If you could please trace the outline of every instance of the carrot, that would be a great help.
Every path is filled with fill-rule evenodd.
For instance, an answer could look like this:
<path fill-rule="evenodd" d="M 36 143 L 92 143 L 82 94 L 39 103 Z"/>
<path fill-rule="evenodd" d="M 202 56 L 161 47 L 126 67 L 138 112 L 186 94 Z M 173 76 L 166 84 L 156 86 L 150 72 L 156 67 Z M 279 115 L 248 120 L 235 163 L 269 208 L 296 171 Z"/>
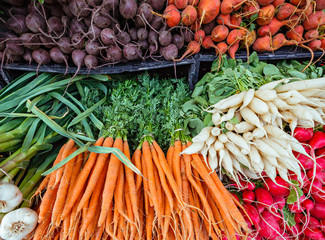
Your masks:
<path fill-rule="evenodd" d="M 70 217 L 68 214 L 67 218 L 63 219 L 63 228 L 62 226 L 63 232 L 63 238 L 61 239 L 67 239 L 69 235 L 70 225 Z M 70 214 L 71 216 L 71 213 Z"/>
<path fill-rule="evenodd" d="M 148 240 L 152 240 L 154 225 L 154 219 L 155 211 L 153 207 L 149 207 L 148 212 L 148 214 L 146 216 L 146 239 Z"/>
<path fill-rule="evenodd" d="M 220 0 L 200 0 L 198 7 L 198 13 L 200 21 L 200 25 L 203 24 L 207 24 L 211 22 L 218 16 L 220 9 Z"/>
<path fill-rule="evenodd" d="M 197 19 L 197 11 L 195 7 L 191 5 L 187 5 L 185 9 L 182 11 L 181 16 L 181 21 L 183 25 L 188 26 L 192 25 Z"/>
<path fill-rule="evenodd" d="M 101 212 L 98 225 L 101 226 L 105 221 L 108 214 L 110 204 L 111 204 L 113 198 L 115 187 L 119 173 L 121 171 L 119 171 L 121 164 L 120 160 L 114 155 L 111 155 L 109 166 L 106 177 L 102 200 L 103 199 L 102 203 Z M 123 151 L 123 141 L 121 138 L 117 138 L 114 143 L 113 148 L 117 148 L 121 151 Z"/>
<path fill-rule="evenodd" d="M 134 159 L 134 163 L 138 170 L 142 171 L 141 160 L 141 150 L 137 148 L 134 153 L 133 155 Z M 137 174 L 136 177 L 136 187 L 137 193 L 142 185 L 142 178 L 141 176 Z"/>
<path fill-rule="evenodd" d="M 74 187 L 75 187 L 76 180 L 81 169 L 83 162 L 84 158 L 84 154 L 79 154 L 77 157 L 77 158 L 73 167 L 73 172 L 71 178 L 69 187 L 68 194 L 67 198 L 69 198 L 72 192 Z"/>
<path fill-rule="evenodd" d="M 85 221 L 83 222 L 80 230 L 80 234 L 83 235 L 90 224 L 94 220 L 96 212 L 96 209 L 100 207 L 100 199 L 105 180 L 108 166 L 108 161 L 102 161 L 105 163 L 99 174 L 98 181 L 93 192 L 89 203 L 89 207 L 87 213 Z M 93 171 L 92 175 L 94 175 L 96 171 Z M 79 207 L 80 205 L 81 199 L 78 205 Z M 77 207 L 77 211 L 80 212 L 80 211 Z M 88 185 L 91 184 L 89 180 Z"/>
<path fill-rule="evenodd" d="M 88 159 L 85 164 L 85 165 L 82 170 L 79 174 L 76 181 L 78 184 L 74 189 L 73 187 L 73 191 L 67 201 L 62 214 L 62 218 L 65 218 L 67 215 L 71 210 L 76 202 L 76 201 L 81 193 L 82 190 L 85 185 L 85 184 L 94 165 L 98 155 L 99 154 L 91 152 Z M 95 146 L 101 146 L 105 138 L 101 137 L 96 141 Z"/>
<path fill-rule="evenodd" d="M 180 59 L 174 61 L 180 61 L 184 59 L 185 57 L 190 56 L 194 54 L 196 54 L 200 52 L 200 45 L 199 43 L 195 41 L 191 41 L 188 45 L 187 49 L 183 55 Z"/>
<path fill-rule="evenodd" d="M 78 206 L 78 213 L 82 208 L 86 201 L 90 200 L 91 195 L 96 187 L 98 181 L 102 171 L 107 161 L 110 154 L 103 154 L 103 153 L 98 155 L 96 162 L 94 166 L 93 172 L 91 175 L 85 191 L 81 200 Z M 105 147 L 112 147 L 113 145 L 113 140 L 111 137 L 107 137 L 109 138 L 106 138 L 102 146 Z"/>
<path fill-rule="evenodd" d="M 112 237 L 114 237 L 114 235 L 111 228 L 113 219 L 113 203 L 111 203 L 110 207 L 109 205 L 109 210 L 106 221 L 105 226 L 105 230 L 108 235 Z"/>
<path fill-rule="evenodd" d="M 37 227 L 33 238 L 35 240 L 42 240 L 46 234 L 48 229 L 51 222 L 51 213 L 50 211 L 46 213 L 44 218 L 42 219 L 44 220 L 40 222 Z"/>
<path fill-rule="evenodd" d="M 32 197 L 33 198 L 38 195 L 40 195 L 43 190 L 46 189 L 49 182 L 50 178 L 51 175 L 47 175 L 43 180 L 38 188 L 35 192 Z"/>
<path fill-rule="evenodd" d="M 144 188 L 144 192 L 145 200 L 144 198 L 145 204 L 145 215 L 148 215 L 149 213 L 149 206 L 153 206 L 151 198 L 149 198 L 149 185 L 147 180 L 144 180 L 143 182 Z M 147 167 L 146 163 L 143 158 L 144 158 L 142 153 L 142 161 L 143 173 L 144 179 L 148 179 L 147 171 Z"/>
<path fill-rule="evenodd" d="M 54 226 L 59 227 L 60 225 L 61 220 L 65 218 L 61 218 L 61 214 L 64 208 L 64 206 L 68 192 L 70 180 L 72 175 L 73 169 L 74 164 L 76 160 L 76 157 L 75 157 L 72 159 L 66 164 L 65 165 L 62 178 L 60 182 L 60 183 L 57 194 L 55 203 L 53 209 L 52 218 L 52 222 Z M 65 153 L 63 151 L 62 157 L 66 158 L 66 157 L 70 155 L 78 149 L 74 146 L 70 151 L 65 157 Z M 67 147 L 69 146 L 68 144 Z"/>
<path fill-rule="evenodd" d="M 196 239 L 200 239 L 201 237 L 201 232 L 199 218 L 198 214 L 196 209 L 192 209 L 191 212 L 191 216 L 193 220 L 193 225 Z M 191 191 L 191 189 L 189 189 L 189 202 L 191 206 L 195 206 L 193 195 Z"/>
<path fill-rule="evenodd" d="M 101 240 L 103 235 L 104 229 L 104 227 L 102 226 L 98 228 L 97 228 L 94 238 L 94 240 Z"/>
<path fill-rule="evenodd" d="M 65 148 L 62 154 L 62 160 L 66 158 L 70 155 L 70 151 L 74 146 L 75 144 L 73 140 L 71 138 L 67 143 Z M 58 186 L 61 180 L 62 180 L 62 176 L 65 168 L 64 167 L 60 167 L 62 168 L 57 169 L 56 174 L 56 179 L 54 185 L 54 187 Z"/>
<path fill-rule="evenodd" d="M 174 146 L 172 145 L 171 145 L 168 150 L 166 158 L 167 158 L 168 166 L 169 164 L 170 169 L 172 169 L 173 157 L 174 150 Z"/>
<path fill-rule="evenodd" d="M 180 140 L 176 140 L 178 141 L 175 141 L 175 146 L 173 158 L 173 174 L 175 178 L 179 190 L 181 193 L 182 184 L 180 168 L 181 168 L 180 161 L 180 154 L 182 150 L 182 144 Z"/>
<path fill-rule="evenodd" d="M 128 185 L 126 183 L 125 188 L 125 197 L 127 212 L 128 219 L 130 220 L 129 225 L 131 225 L 130 230 L 130 235 L 128 239 L 135 239 L 136 229 L 134 221 L 134 217 L 132 209 L 132 204 L 130 198 L 130 194 Z M 139 220 L 140 222 L 140 219 Z"/>
<path fill-rule="evenodd" d="M 125 172 L 127 184 L 128 185 L 130 198 L 132 205 L 133 214 L 136 222 L 139 223 L 140 219 L 139 214 L 138 204 L 137 197 L 137 191 L 134 179 L 134 174 L 132 170 L 130 168 L 126 167 L 125 168 Z M 124 145 L 123 148 L 125 156 L 129 159 L 130 159 L 130 153 L 129 146 L 127 141 L 124 141 Z"/>

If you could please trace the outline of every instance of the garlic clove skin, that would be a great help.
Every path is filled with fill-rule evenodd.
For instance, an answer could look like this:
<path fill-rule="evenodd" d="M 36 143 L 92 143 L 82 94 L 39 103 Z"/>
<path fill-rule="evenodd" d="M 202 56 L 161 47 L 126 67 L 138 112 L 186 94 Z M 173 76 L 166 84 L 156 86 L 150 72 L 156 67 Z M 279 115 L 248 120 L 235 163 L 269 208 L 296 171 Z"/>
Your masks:
<path fill-rule="evenodd" d="M 23 195 L 18 187 L 12 184 L 8 183 L 0 183 L 0 213 L 6 213 L 11 211 L 21 203 L 23 199 Z"/>
<path fill-rule="evenodd" d="M 2 220 L 0 227 L 0 238 L 2 238 L 5 240 L 21 240 L 27 236 L 27 235 L 33 231 L 37 224 L 38 218 L 38 216 L 36 212 L 31 209 L 27 208 L 21 208 L 16 210 L 15 210 L 5 215 L 5 216 Z"/>

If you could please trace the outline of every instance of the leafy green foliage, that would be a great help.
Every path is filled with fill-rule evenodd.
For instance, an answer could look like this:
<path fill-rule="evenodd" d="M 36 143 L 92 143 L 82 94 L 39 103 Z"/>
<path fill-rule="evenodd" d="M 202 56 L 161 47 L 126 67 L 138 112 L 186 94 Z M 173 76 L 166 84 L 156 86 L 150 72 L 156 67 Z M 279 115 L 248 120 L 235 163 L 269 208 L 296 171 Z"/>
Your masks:
<path fill-rule="evenodd" d="M 294 219 L 295 215 L 295 214 L 290 211 L 287 205 L 283 208 L 283 216 L 285 221 L 288 225 L 289 226 L 294 226 L 296 225 L 295 218 Z"/>

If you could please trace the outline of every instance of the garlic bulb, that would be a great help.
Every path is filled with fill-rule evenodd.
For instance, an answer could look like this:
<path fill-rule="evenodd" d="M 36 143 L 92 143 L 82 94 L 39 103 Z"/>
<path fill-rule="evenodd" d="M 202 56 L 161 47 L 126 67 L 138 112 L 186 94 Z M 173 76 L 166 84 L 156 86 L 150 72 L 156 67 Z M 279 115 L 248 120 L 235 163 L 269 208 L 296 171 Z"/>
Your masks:
<path fill-rule="evenodd" d="M 37 224 L 38 218 L 38 216 L 36 212 L 31 209 L 27 208 L 20 208 L 9 213 L 3 218 L 0 227 L 0 238 L 2 238 L 5 240 L 21 240 L 27 236 L 27 235 L 33 231 Z"/>
<path fill-rule="evenodd" d="M 9 212 L 19 205 L 21 203 L 23 199 L 23 195 L 17 186 L 7 183 L 0 183 L 0 213 L 5 213 Z"/>

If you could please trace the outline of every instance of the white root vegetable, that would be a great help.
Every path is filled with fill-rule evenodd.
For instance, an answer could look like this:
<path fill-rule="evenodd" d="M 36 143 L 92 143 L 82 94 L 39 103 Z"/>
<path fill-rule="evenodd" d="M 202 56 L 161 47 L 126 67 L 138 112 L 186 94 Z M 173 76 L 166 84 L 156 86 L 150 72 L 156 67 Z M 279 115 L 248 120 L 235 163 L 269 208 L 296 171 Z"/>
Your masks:
<path fill-rule="evenodd" d="M 213 127 L 206 127 L 204 128 L 203 128 L 199 134 L 192 139 L 193 143 L 198 142 L 203 142 L 207 140 L 210 136 L 210 133 Z"/>
<path fill-rule="evenodd" d="M 313 128 L 314 126 L 315 125 L 313 121 L 307 121 L 299 119 L 298 118 L 297 125 L 304 128 Z"/>
<path fill-rule="evenodd" d="M 298 117 L 300 117 L 298 118 L 304 120 L 308 121 L 312 121 L 313 120 L 313 116 L 311 115 L 309 111 L 308 111 L 303 107 L 300 105 L 296 105 L 294 106 L 293 106 L 291 110 L 294 115 Z"/>
<path fill-rule="evenodd" d="M 324 123 L 323 118 L 322 118 L 320 113 L 316 110 L 313 108 L 308 106 L 304 106 L 311 115 L 314 121 L 319 123 L 323 125 L 324 125 Z"/>
<path fill-rule="evenodd" d="M 259 90 L 272 90 L 278 86 L 279 84 L 288 82 L 290 80 L 288 79 L 281 79 L 281 80 L 270 82 L 260 87 Z"/>
<path fill-rule="evenodd" d="M 23 199 L 23 195 L 18 187 L 12 184 L 8 183 L 0 183 L 0 213 L 7 213 L 11 211 L 21 203 Z"/>
<path fill-rule="evenodd" d="M 256 128 L 252 133 L 252 137 L 255 138 L 261 138 L 265 136 L 265 132 L 262 130 L 258 128 Z"/>
<path fill-rule="evenodd" d="M 255 129 L 257 127 L 247 122 L 241 122 L 237 124 L 234 127 L 234 131 L 238 133 L 243 133 L 251 131 Z"/>
<path fill-rule="evenodd" d="M 279 164 L 279 167 L 277 167 L 277 170 L 281 178 L 287 182 L 290 183 L 290 180 L 288 178 L 288 172 L 287 167 L 286 169 L 283 165 L 282 167 L 282 164 Z"/>
<path fill-rule="evenodd" d="M 241 108 L 240 112 L 244 120 L 249 123 L 258 127 L 259 128 L 264 129 L 261 122 L 260 121 L 258 117 L 253 111 L 246 107 L 242 109 Z"/>
<path fill-rule="evenodd" d="M 250 150 L 249 146 L 243 137 L 239 135 L 232 132 L 227 132 L 226 135 L 229 140 L 236 145 L 242 149 L 244 149 L 248 151 Z"/>
<path fill-rule="evenodd" d="M 217 156 L 216 156 L 212 158 L 209 157 L 208 160 L 210 168 L 214 171 L 219 167 L 219 164 Z"/>
<path fill-rule="evenodd" d="M 226 135 L 222 133 L 222 135 L 221 133 L 218 137 L 218 139 L 221 143 L 225 143 L 229 141 L 227 136 Z"/>
<path fill-rule="evenodd" d="M 37 224 L 38 218 L 38 216 L 36 212 L 30 209 L 26 208 L 21 208 L 16 210 L 9 212 L 11 213 L 6 214 L 2 220 L 0 227 L 0 238 L 2 238 L 8 240 L 20 240 L 24 238 L 30 233 L 33 231 Z"/>
<path fill-rule="evenodd" d="M 273 140 L 266 138 L 261 139 L 272 148 L 276 150 L 280 156 L 289 157 L 289 159 L 291 155 L 286 151 L 284 147 L 283 147 L 279 144 L 277 142 L 271 141 Z"/>
<path fill-rule="evenodd" d="M 284 110 L 288 110 L 292 108 L 290 105 L 289 105 L 283 100 L 279 98 L 275 99 L 271 102 L 279 109 Z"/>
<path fill-rule="evenodd" d="M 266 161 L 272 165 L 276 167 L 277 165 L 278 167 L 278 162 L 276 158 L 272 156 L 264 155 L 266 154 L 261 153 L 264 157 L 264 162 Z"/>
<path fill-rule="evenodd" d="M 249 105 L 252 100 L 253 100 L 255 91 L 254 89 L 249 89 L 246 93 L 244 99 L 243 98 L 243 103 L 241 107 L 239 108 L 241 109 Z"/>
<path fill-rule="evenodd" d="M 267 113 L 261 115 L 261 119 L 266 123 L 267 123 L 271 124 L 272 122 L 272 113 L 271 115 L 268 111 Z"/>
<path fill-rule="evenodd" d="M 269 112 L 269 109 L 267 104 L 263 101 L 258 98 L 253 98 L 249 105 L 248 106 L 250 109 L 256 113 L 260 114 L 264 114 Z"/>
<path fill-rule="evenodd" d="M 212 121 L 215 126 L 219 126 L 218 125 L 220 122 L 221 116 L 219 112 L 217 111 L 215 111 L 212 115 Z"/>
<path fill-rule="evenodd" d="M 234 125 L 232 123 L 228 122 L 225 124 L 225 128 L 230 131 L 233 131 L 234 129 Z"/>
<path fill-rule="evenodd" d="M 266 132 L 272 136 L 276 138 L 283 139 L 290 141 L 292 141 L 292 137 L 288 134 L 279 128 L 279 127 L 271 125 L 266 125 L 265 128 Z"/>
<path fill-rule="evenodd" d="M 232 96 L 227 98 L 220 101 L 211 107 L 217 108 L 216 109 L 218 110 L 227 109 L 238 105 L 241 104 L 245 95 L 245 92 L 241 92 L 241 93 L 233 95 Z"/>
<path fill-rule="evenodd" d="M 225 146 L 228 150 L 231 153 L 237 158 L 240 163 L 249 168 L 251 168 L 252 167 L 247 157 L 243 154 L 242 154 L 240 150 L 235 144 L 229 142 L 225 144 Z"/>
<path fill-rule="evenodd" d="M 226 114 L 222 116 L 219 123 L 221 123 L 225 121 L 228 121 L 234 118 L 235 114 L 235 112 L 237 109 L 239 105 L 236 106 L 231 108 L 230 108 Z"/>
<path fill-rule="evenodd" d="M 276 150 L 272 148 L 266 143 L 260 139 L 254 139 L 253 142 L 254 142 L 256 147 L 260 152 L 262 155 L 266 156 L 275 157 L 275 158 L 279 157 L 279 155 L 276 151 Z"/>
<path fill-rule="evenodd" d="M 307 98 L 313 97 L 320 98 L 318 97 L 323 98 L 325 95 L 325 90 L 321 89 L 311 89 L 307 90 L 301 91 L 300 92 L 303 96 Z"/>
<path fill-rule="evenodd" d="M 271 114 L 276 115 L 274 116 L 279 117 L 283 118 L 284 117 L 280 114 L 282 113 L 279 113 L 278 108 L 271 102 L 267 102 L 269 109 Z"/>
<path fill-rule="evenodd" d="M 261 87 L 259 90 L 255 91 L 255 96 L 264 101 L 267 102 L 271 101 L 277 98 L 278 97 L 277 94 L 275 90 L 271 90 L 265 89 L 266 90 L 261 90 Z"/>
<path fill-rule="evenodd" d="M 242 121 L 242 117 L 239 111 L 237 111 L 236 113 L 235 111 L 235 116 L 240 123 Z"/>
<path fill-rule="evenodd" d="M 278 160 L 283 166 L 289 170 L 293 171 L 296 175 L 298 179 L 298 180 L 301 184 L 303 181 L 302 177 L 301 176 L 301 169 L 298 163 L 296 162 L 298 161 L 292 161 L 292 159 L 284 158 L 279 158 Z"/>
<path fill-rule="evenodd" d="M 211 131 L 211 135 L 214 136 L 218 136 L 221 132 L 220 128 L 216 127 L 214 127 Z"/>
<path fill-rule="evenodd" d="M 252 166 L 257 173 L 262 173 L 262 172 L 264 169 L 264 163 L 261 157 L 261 156 L 258 151 L 254 145 L 251 145 L 250 148 L 251 156 L 250 160 L 251 159 Z"/>
<path fill-rule="evenodd" d="M 207 139 L 206 143 L 208 150 L 212 144 L 216 141 L 216 137 L 212 135 Z"/>
<path fill-rule="evenodd" d="M 216 151 L 220 151 L 220 150 L 224 149 L 224 144 L 221 142 L 217 140 L 216 142 L 215 140 L 214 147 Z"/>
<path fill-rule="evenodd" d="M 276 182 L 275 179 L 277 175 L 277 171 L 275 166 L 271 165 L 269 162 L 264 159 L 263 162 L 264 162 L 265 172 L 267 175 L 267 176 L 271 178 L 272 181 L 273 179 L 273 182 Z"/>
<path fill-rule="evenodd" d="M 278 93 L 287 91 L 294 90 L 300 91 L 310 89 L 324 89 L 325 87 L 325 78 L 319 78 L 317 79 L 307 80 L 291 82 L 292 83 L 285 84 L 276 88 L 276 90 Z"/>
<path fill-rule="evenodd" d="M 203 142 L 194 142 L 191 146 L 187 147 L 183 152 L 180 153 L 183 154 L 187 154 L 189 155 L 193 154 L 198 153 L 202 150 L 205 145 L 205 143 Z"/>
<path fill-rule="evenodd" d="M 245 175 L 246 176 L 252 179 L 259 179 L 260 177 L 260 176 L 253 172 L 248 169 L 244 168 L 243 167 L 243 171 Z"/>
<path fill-rule="evenodd" d="M 252 132 L 247 132 L 243 134 L 243 138 L 247 141 L 250 141 L 254 139 Z"/>
<path fill-rule="evenodd" d="M 228 172 L 235 181 L 236 178 L 233 171 L 233 163 L 229 153 L 227 150 L 224 150 L 224 156 L 222 162 L 222 164 L 221 164 L 226 171 Z"/>
<path fill-rule="evenodd" d="M 218 153 L 219 165 L 221 168 L 222 164 L 225 154 L 225 149 L 221 149 Z"/>

